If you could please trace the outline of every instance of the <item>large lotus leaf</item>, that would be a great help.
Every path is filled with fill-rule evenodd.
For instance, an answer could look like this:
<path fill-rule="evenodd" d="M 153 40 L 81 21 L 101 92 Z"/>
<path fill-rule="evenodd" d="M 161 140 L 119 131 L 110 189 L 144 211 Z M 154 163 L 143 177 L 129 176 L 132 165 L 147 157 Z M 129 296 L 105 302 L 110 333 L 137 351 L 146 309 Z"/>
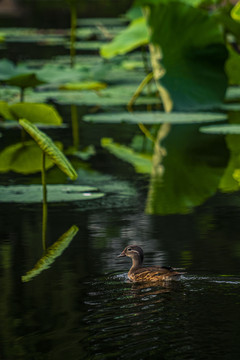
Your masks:
<path fill-rule="evenodd" d="M 112 139 L 107 138 L 103 138 L 101 141 L 101 145 L 105 148 L 111 153 L 120 159 L 129 163 L 134 166 L 136 172 L 141 173 L 148 173 L 148 175 L 151 171 L 152 165 L 151 156 L 147 154 L 144 154 L 138 153 L 134 151 L 130 148 L 126 146 L 115 143 L 114 143 Z"/>
<path fill-rule="evenodd" d="M 214 18 L 201 10 L 182 3 L 177 3 L 169 2 L 169 3 L 152 6 L 149 18 L 149 22 L 152 32 L 151 41 L 155 44 L 160 46 L 163 54 L 163 58 L 162 63 L 166 70 L 166 74 L 161 80 L 162 84 L 169 91 L 174 103 L 174 107 L 178 109 L 211 108 L 219 106 L 219 103 L 223 100 L 227 84 L 227 80 L 224 70 L 224 64 L 227 54 L 219 27 Z"/>
<path fill-rule="evenodd" d="M 136 87 L 133 83 L 132 85 L 128 85 L 112 86 L 102 90 L 100 94 L 95 92 L 83 91 L 79 92 L 67 90 L 57 91 L 36 92 L 32 92 L 28 91 L 25 95 L 26 101 L 31 102 L 44 102 L 50 99 L 55 101 L 60 104 L 67 105 L 81 105 L 105 107 L 116 106 L 126 106 L 136 90 Z M 145 104 L 154 104 L 159 103 L 159 99 L 154 96 L 147 96 L 143 95 L 138 97 L 136 101 L 136 105 Z"/>
<path fill-rule="evenodd" d="M 77 226 L 75 225 L 74 225 L 65 233 L 52 245 L 47 249 L 44 255 L 36 264 L 33 269 L 32 269 L 25 274 L 27 275 L 22 276 L 22 280 L 23 282 L 27 282 L 31 280 L 31 279 L 39 274 L 44 270 L 45 270 L 50 267 L 50 265 L 54 262 L 56 258 L 60 256 L 63 252 L 69 245 L 79 230 Z"/>
<path fill-rule="evenodd" d="M 1 80 L 12 86 L 16 86 L 25 89 L 23 88 L 31 87 L 35 87 L 41 84 L 43 84 L 43 81 L 38 78 L 37 77 L 35 73 L 34 73 L 30 70 L 24 65 L 19 65 L 15 66 L 14 63 L 6 59 L 2 59 L 1 61 L 0 59 L 0 80 Z"/>
<path fill-rule="evenodd" d="M 7 102 L 3 101 L 0 101 L 0 117 L 2 117 L 4 119 L 12 119 L 14 118 L 13 115 L 10 110 Z"/>
<path fill-rule="evenodd" d="M 90 121 L 98 123 L 120 123 L 125 122 L 135 124 L 141 123 L 146 124 L 157 124 L 168 123 L 175 124 L 173 123 L 184 124 L 199 123 L 212 122 L 216 122 L 223 121 L 227 119 L 226 115 L 222 113 L 209 113 L 205 112 L 201 113 L 184 113 L 174 112 L 170 113 L 158 112 L 136 112 L 132 113 L 128 112 L 120 112 L 118 113 L 106 113 L 92 114 L 84 116 L 83 119 L 85 121 Z"/>
<path fill-rule="evenodd" d="M 61 170 L 73 180 L 75 180 L 78 176 L 75 170 L 72 166 L 71 164 L 65 156 L 56 146 L 53 142 L 51 138 L 37 128 L 36 126 L 25 119 L 20 119 L 19 122 L 21 126 L 25 129 L 25 131 L 29 133 L 37 143 L 39 146 L 50 158 Z"/>
<path fill-rule="evenodd" d="M 100 192 L 94 187 L 89 186 L 73 185 L 47 185 L 48 197 L 48 203 L 51 202 L 58 203 L 69 202 L 88 201 L 100 198 L 104 196 L 104 194 Z M 5 203 L 22 203 L 27 204 L 38 203 L 42 203 L 43 200 L 42 187 L 41 185 L 15 185 L 13 186 L 0 186 L 0 202 Z"/>
<path fill-rule="evenodd" d="M 38 78 L 45 82 L 52 84 L 54 83 L 57 84 L 62 84 L 73 81 L 80 81 L 84 79 L 85 79 L 89 72 L 88 68 L 72 68 L 74 69 L 55 63 L 57 64 L 48 64 L 44 66 L 39 70 L 38 69 L 37 74 Z"/>
<path fill-rule="evenodd" d="M 100 55 L 106 58 L 111 58 L 117 55 L 121 55 L 135 49 L 140 46 L 149 43 L 149 31 L 146 24 L 145 18 L 141 17 L 133 20 L 129 26 L 119 34 L 109 43 L 101 47 L 100 51 Z"/>
<path fill-rule="evenodd" d="M 201 132 L 211 134 L 218 134 L 222 135 L 233 134 L 240 135 L 240 124 L 232 125 L 234 124 L 224 124 L 222 125 L 214 125 L 201 127 L 200 130 Z"/>
<path fill-rule="evenodd" d="M 35 73 L 28 73 L 24 74 L 21 74 L 10 78 L 5 82 L 9 85 L 16 86 L 24 89 L 30 87 L 34 88 L 35 87 L 44 83 L 44 82 L 38 79 Z"/>
<path fill-rule="evenodd" d="M 23 143 L 25 144 L 19 143 L 6 147 L 0 154 L 0 172 L 3 173 L 11 171 L 27 175 L 42 171 L 42 151 L 37 144 L 33 141 L 27 141 Z M 48 157 L 46 160 L 46 169 L 51 168 L 54 164 Z M 58 142 L 54 144 L 59 148 L 62 149 L 62 144 Z"/>
<path fill-rule="evenodd" d="M 189 126 L 175 125 L 171 126 L 168 136 L 163 139 L 159 145 L 164 151 L 154 153 L 153 170 L 152 177 L 150 182 L 146 210 L 147 214 L 160 214 L 164 215 L 169 214 L 187 213 L 192 211 L 195 207 L 204 203 L 207 199 L 215 194 L 218 189 L 219 183 L 228 161 L 228 152 L 223 138 L 218 136 L 211 136 L 199 133 L 199 124 L 187 125 Z"/>
<path fill-rule="evenodd" d="M 17 103 L 19 104 L 10 105 L 9 108 L 11 112 L 14 116 L 16 120 L 21 119 L 19 118 L 24 118 L 31 122 L 32 123 L 41 123 L 55 125 L 61 125 L 62 123 L 62 119 L 58 113 L 53 106 L 45 104 L 33 103 Z"/>

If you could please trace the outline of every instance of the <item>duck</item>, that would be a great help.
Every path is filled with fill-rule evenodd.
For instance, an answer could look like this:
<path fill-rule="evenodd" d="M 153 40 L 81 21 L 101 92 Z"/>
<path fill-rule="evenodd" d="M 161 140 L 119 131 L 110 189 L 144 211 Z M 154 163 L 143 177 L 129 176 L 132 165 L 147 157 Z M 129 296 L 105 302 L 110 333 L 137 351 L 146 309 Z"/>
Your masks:
<path fill-rule="evenodd" d="M 128 245 L 121 253 L 118 257 L 130 257 L 132 260 L 132 265 L 128 273 L 128 279 L 132 282 L 151 282 L 175 280 L 180 277 L 183 273 L 177 271 L 171 267 L 165 266 L 152 266 L 144 267 L 143 264 L 144 255 L 143 251 L 141 247 L 137 245 Z"/>

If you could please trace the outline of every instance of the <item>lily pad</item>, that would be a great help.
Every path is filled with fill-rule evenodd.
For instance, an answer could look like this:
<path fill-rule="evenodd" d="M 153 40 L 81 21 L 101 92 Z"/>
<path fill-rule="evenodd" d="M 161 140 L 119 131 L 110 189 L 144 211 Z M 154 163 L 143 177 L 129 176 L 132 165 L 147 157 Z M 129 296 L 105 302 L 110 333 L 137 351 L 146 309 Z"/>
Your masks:
<path fill-rule="evenodd" d="M 150 38 L 149 31 L 146 22 L 145 18 L 141 17 L 133 20 L 129 26 L 115 37 L 113 41 L 101 47 L 100 52 L 101 56 L 107 58 L 111 58 L 117 55 L 125 54 L 130 51 L 135 49 L 140 46 L 148 43 Z"/>
<path fill-rule="evenodd" d="M 23 282 L 27 282 L 31 280 L 36 276 L 38 275 L 44 270 L 48 269 L 53 262 L 54 262 L 56 258 L 60 256 L 63 252 L 69 245 L 79 230 L 79 228 L 75 225 L 74 225 L 65 233 L 52 245 L 48 248 L 44 254 L 44 255 L 36 264 L 33 269 L 32 269 L 25 274 L 27 275 L 22 276 L 22 280 Z"/>
<path fill-rule="evenodd" d="M 47 185 L 48 199 L 48 203 L 73 202 L 83 201 L 96 199 L 100 198 L 104 196 L 104 193 L 98 192 L 96 188 L 88 186 L 72 185 Z M 43 200 L 42 189 L 42 185 L 15 185 L 13 186 L 0 186 L 0 202 L 5 203 L 22 203 L 26 204 L 35 203 L 41 203 Z"/>
<path fill-rule="evenodd" d="M 134 166 L 135 169 L 137 173 L 148 173 L 148 175 L 151 171 L 152 165 L 152 156 L 147 154 L 138 153 L 126 146 L 115 143 L 112 139 L 106 138 L 102 138 L 101 143 L 102 147 L 106 148 L 108 151 L 120 159 L 129 163 Z"/>
<path fill-rule="evenodd" d="M 17 103 L 19 104 L 10 105 L 9 108 L 12 113 L 17 120 L 21 118 L 25 118 L 26 119 L 32 123 L 42 123 L 54 125 L 61 125 L 62 123 L 62 119 L 60 115 L 58 113 L 53 106 L 45 104 L 33 103 Z"/>
<path fill-rule="evenodd" d="M 30 140 L 23 143 L 19 143 L 6 147 L 0 154 L 0 173 L 5 173 L 11 171 L 18 173 L 24 174 L 26 175 L 35 173 L 41 171 L 42 167 L 42 151 L 39 147 L 34 141 Z M 46 158 L 46 169 L 51 168 L 55 164 L 48 158 Z M 56 142 L 55 145 L 62 150 L 63 146 L 60 142 Z"/>
<path fill-rule="evenodd" d="M 236 124 L 235 125 L 231 124 L 225 124 L 223 125 L 216 125 L 201 127 L 200 130 L 201 132 L 209 134 L 213 134 L 228 135 L 226 134 L 239 135 L 240 133 L 240 125 Z"/>
<path fill-rule="evenodd" d="M 89 90 L 94 90 L 96 91 L 101 90 L 107 87 L 107 84 L 100 82 L 92 82 L 88 81 L 90 82 L 81 82 L 67 83 L 63 85 L 62 86 L 61 84 L 60 89 L 63 90 L 84 91 Z"/>
<path fill-rule="evenodd" d="M 35 92 L 30 91 L 26 92 L 25 97 L 27 102 L 45 102 L 50 99 L 60 104 L 65 105 L 78 105 L 97 106 L 101 107 L 118 106 L 126 106 L 136 90 L 136 86 L 121 85 L 119 86 L 112 86 L 102 90 L 100 93 L 85 91 L 81 91 L 81 93 L 74 91 L 57 91 Z M 160 102 L 159 99 L 154 96 L 141 96 L 137 98 L 136 103 L 138 105 L 155 104 Z"/>
<path fill-rule="evenodd" d="M 186 113 L 174 112 L 170 113 L 158 112 L 132 112 L 134 113 L 126 112 L 121 112 L 119 113 L 103 113 L 87 115 L 83 117 L 84 121 L 100 123 L 120 123 L 125 122 L 135 124 L 141 123 L 144 124 L 160 124 L 164 123 L 179 124 L 187 124 L 196 123 L 213 122 L 224 121 L 228 118 L 225 114 L 221 113 L 206 113 L 208 112 L 200 113 Z"/>

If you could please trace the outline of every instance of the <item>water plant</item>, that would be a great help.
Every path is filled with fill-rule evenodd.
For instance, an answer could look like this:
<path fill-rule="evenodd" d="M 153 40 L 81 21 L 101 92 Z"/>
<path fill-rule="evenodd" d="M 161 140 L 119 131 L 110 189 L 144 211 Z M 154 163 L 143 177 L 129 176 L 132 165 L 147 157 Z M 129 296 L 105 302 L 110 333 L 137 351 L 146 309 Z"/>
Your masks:
<path fill-rule="evenodd" d="M 50 157 L 53 162 L 67 175 L 74 181 L 78 176 L 75 170 L 71 164 L 62 152 L 56 146 L 53 142 L 52 139 L 43 132 L 37 128 L 34 124 L 25 119 L 19 119 L 19 123 L 23 128 L 36 142 L 42 150 L 42 175 L 43 197 L 43 202 L 46 203 L 47 201 L 47 192 L 46 169 L 46 156 Z"/>

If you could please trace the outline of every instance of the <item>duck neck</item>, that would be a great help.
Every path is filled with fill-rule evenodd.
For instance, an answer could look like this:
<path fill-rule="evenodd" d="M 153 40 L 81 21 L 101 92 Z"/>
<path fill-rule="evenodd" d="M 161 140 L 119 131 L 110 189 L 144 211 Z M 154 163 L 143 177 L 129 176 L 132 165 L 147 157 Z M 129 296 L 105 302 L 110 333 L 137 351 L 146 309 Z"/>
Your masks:
<path fill-rule="evenodd" d="M 141 267 L 142 265 L 142 261 L 140 257 L 140 256 L 137 255 L 137 256 L 132 257 L 132 265 L 130 269 L 130 271 L 133 271 Z"/>

